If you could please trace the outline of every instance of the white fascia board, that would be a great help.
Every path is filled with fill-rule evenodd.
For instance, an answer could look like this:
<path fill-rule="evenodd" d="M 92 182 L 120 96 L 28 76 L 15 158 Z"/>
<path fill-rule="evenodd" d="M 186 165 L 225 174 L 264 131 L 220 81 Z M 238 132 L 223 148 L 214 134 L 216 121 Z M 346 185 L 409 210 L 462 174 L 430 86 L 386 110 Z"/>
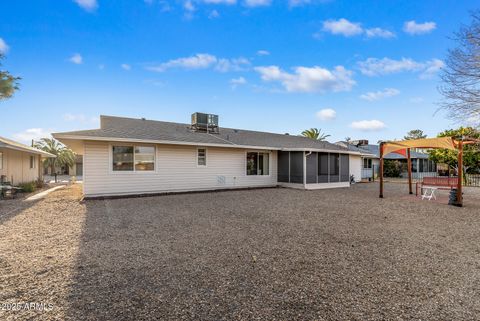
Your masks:
<path fill-rule="evenodd" d="M 249 149 L 270 150 L 280 150 L 280 148 L 274 147 L 257 146 L 249 145 L 224 144 L 197 142 L 170 141 L 164 140 L 135 139 L 131 138 L 125 138 L 103 137 L 80 136 L 66 135 L 53 134 L 52 136 L 57 139 L 61 141 L 63 139 L 75 140 L 92 141 L 99 141 L 122 142 L 144 143 L 157 144 L 179 145 L 194 146 L 216 147 L 233 148 Z"/>
<path fill-rule="evenodd" d="M 53 137 L 61 141 L 63 139 L 75 140 L 90 141 L 124 142 L 162 144 L 175 145 L 198 146 L 212 147 L 233 148 L 247 149 L 268 150 L 295 151 L 300 151 L 325 152 L 358 155 L 362 155 L 359 152 L 324 149 L 312 148 L 283 148 L 267 146 L 243 145 L 233 144 L 235 143 L 227 144 L 208 143 L 198 142 L 188 142 L 178 141 L 158 140 L 140 139 L 126 138 L 104 137 L 81 136 L 74 135 L 51 134 Z"/>

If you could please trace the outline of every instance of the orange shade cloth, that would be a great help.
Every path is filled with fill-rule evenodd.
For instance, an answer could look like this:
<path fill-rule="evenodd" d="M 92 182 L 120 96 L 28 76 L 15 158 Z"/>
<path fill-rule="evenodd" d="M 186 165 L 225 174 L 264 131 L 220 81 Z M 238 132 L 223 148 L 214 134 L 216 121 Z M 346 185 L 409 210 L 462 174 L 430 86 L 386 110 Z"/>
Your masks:
<path fill-rule="evenodd" d="M 440 137 L 438 138 L 429 138 L 412 140 L 408 140 L 392 142 L 387 142 L 383 144 L 383 156 L 394 152 L 402 155 L 406 157 L 406 148 L 438 148 L 454 150 L 456 149 L 456 143 L 452 137 Z"/>

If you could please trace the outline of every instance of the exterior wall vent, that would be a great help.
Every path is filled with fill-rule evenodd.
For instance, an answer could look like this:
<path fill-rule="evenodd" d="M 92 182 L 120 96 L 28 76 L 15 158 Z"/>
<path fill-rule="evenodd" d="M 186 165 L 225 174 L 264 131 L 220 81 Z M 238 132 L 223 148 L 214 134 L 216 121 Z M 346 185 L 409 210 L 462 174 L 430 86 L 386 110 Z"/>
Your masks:
<path fill-rule="evenodd" d="M 219 131 L 218 120 L 219 119 L 218 115 L 201 113 L 196 112 L 191 115 L 191 127 L 196 131 L 210 133 L 218 133 Z"/>

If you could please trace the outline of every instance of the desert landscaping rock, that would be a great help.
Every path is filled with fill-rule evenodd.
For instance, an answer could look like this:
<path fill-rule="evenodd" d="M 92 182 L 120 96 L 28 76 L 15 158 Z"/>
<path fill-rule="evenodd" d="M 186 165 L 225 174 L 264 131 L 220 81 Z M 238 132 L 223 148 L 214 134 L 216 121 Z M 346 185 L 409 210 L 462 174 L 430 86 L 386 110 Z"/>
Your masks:
<path fill-rule="evenodd" d="M 5 201 L 0 203 L 0 303 L 41 302 L 54 304 L 50 311 L 23 310 L 19 311 L 0 310 L 0 320 L 336 320 L 479 320 L 480 313 L 480 189 L 468 189 L 465 194 L 465 208 L 457 208 L 438 202 L 421 201 L 406 194 L 406 184 L 386 184 L 385 199 L 378 199 L 377 184 L 358 184 L 348 189 L 305 191 L 286 189 L 265 189 L 103 200 L 80 201 L 81 195 L 78 185 L 53 192 L 37 202 Z"/>

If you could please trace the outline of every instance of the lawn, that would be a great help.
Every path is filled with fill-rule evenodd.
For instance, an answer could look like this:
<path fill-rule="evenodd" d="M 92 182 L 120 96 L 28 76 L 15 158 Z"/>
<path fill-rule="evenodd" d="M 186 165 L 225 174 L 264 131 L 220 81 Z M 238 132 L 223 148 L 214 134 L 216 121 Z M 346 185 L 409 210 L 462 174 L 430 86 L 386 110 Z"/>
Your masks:
<path fill-rule="evenodd" d="M 10 311 L 0 310 L 1 320 L 50 319 L 93 320 L 232 320 L 360 320 L 413 319 L 474 320 L 480 317 L 480 189 L 466 190 L 464 208 L 457 208 L 438 202 L 421 201 L 406 194 L 406 184 L 386 184 L 385 199 L 377 199 L 377 184 L 358 184 L 348 189 L 305 191 L 280 188 L 120 199 L 79 201 L 81 196 L 78 186 L 54 192 L 45 199 L 34 203 L 13 200 L 0 202 L 0 303 L 43 302 L 54 306 L 47 311 L 26 310 Z"/>

